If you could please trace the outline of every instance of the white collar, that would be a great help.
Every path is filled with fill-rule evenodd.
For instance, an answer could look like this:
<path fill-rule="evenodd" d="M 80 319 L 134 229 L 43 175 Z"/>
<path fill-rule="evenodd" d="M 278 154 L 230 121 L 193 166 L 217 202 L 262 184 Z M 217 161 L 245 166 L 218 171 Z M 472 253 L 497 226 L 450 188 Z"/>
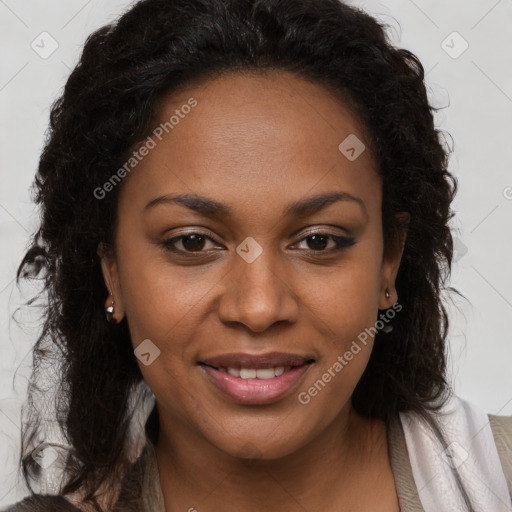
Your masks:
<path fill-rule="evenodd" d="M 464 487 L 471 501 L 474 512 L 512 512 L 512 507 L 506 479 L 504 475 L 488 417 L 484 410 L 453 395 L 434 417 L 443 432 L 448 448 L 444 450 L 441 442 L 428 425 L 416 412 L 399 413 L 403 428 L 414 479 L 422 505 L 426 512 L 460 512 L 468 510 L 456 482 L 452 467 L 457 469 Z"/>

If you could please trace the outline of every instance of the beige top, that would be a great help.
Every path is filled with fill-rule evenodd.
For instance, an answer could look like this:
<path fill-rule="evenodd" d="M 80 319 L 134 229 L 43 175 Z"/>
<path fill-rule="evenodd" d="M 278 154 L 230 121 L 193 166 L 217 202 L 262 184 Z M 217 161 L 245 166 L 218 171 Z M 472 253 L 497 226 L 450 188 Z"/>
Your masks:
<path fill-rule="evenodd" d="M 148 446 L 126 476 L 122 491 L 114 512 L 165 512 L 163 496 L 160 485 L 158 468 L 155 454 L 152 444 Z M 414 481 L 403 430 L 398 418 L 388 427 L 388 441 L 390 461 L 395 480 L 396 488 L 401 512 L 424 512 Z M 512 497 L 512 417 L 489 415 L 490 423 L 510 493 Z M 80 512 L 61 497 L 37 496 L 27 498 L 4 512 L 43 512 L 47 511 L 58 512 Z M 135 502 L 130 503 L 129 496 L 136 496 L 140 498 Z"/>

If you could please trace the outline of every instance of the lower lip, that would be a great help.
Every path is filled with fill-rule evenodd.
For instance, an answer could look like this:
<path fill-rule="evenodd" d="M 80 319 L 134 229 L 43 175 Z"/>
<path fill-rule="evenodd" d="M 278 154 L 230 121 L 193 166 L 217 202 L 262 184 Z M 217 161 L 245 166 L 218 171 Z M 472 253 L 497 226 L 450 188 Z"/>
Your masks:
<path fill-rule="evenodd" d="M 211 381 L 222 394 L 234 402 L 241 404 L 267 404 L 275 402 L 290 393 L 311 365 L 311 362 L 298 367 L 294 367 L 280 375 L 271 379 L 243 379 L 202 364 L 199 365 L 207 375 Z"/>

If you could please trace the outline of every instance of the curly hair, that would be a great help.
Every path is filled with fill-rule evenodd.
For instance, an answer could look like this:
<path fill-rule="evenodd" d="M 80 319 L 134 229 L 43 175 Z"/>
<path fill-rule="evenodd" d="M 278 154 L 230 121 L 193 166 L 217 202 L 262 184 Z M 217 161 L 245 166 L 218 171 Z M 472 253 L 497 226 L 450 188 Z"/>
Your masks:
<path fill-rule="evenodd" d="M 38 276 L 41 271 L 47 296 L 43 330 L 34 348 L 34 367 L 39 369 L 51 346 L 61 362 L 59 393 L 56 398 L 57 418 L 70 446 L 64 494 L 83 489 L 87 500 L 99 510 L 95 495 L 102 482 L 112 481 L 127 466 L 130 420 L 129 396 L 143 378 L 135 359 L 126 318 L 117 326 L 105 322 L 104 302 L 107 294 L 97 252 L 100 241 L 113 246 L 117 224 L 117 202 L 122 183 L 100 201 L 92 192 L 124 164 L 136 145 L 149 134 L 163 97 L 226 72 L 281 70 L 293 72 L 332 91 L 362 122 L 383 183 L 382 225 L 385 246 L 406 227 L 398 214 L 408 212 L 407 236 L 396 284 L 402 310 L 391 332 L 378 331 L 370 360 L 352 396 L 352 404 L 359 414 L 388 421 L 402 411 L 414 410 L 423 415 L 439 406 L 449 391 L 445 375 L 448 316 L 440 298 L 451 271 L 453 246 L 449 223 L 457 182 L 447 169 L 450 149 L 434 122 L 434 108 L 429 104 L 422 65 L 413 52 L 395 47 L 386 33 L 386 27 L 365 12 L 335 0 L 140 0 L 115 22 L 97 30 L 87 38 L 80 60 L 51 110 L 50 127 L 33 186 L 35 202 L 41 207 L 41 223 L 18 270 L 17 279 Z M 26 441 L 21 461 L 28 482 L 32 450 Z M 38 425 L 29 420 L 24 426 L 25 439 L 30 439 Z"/>

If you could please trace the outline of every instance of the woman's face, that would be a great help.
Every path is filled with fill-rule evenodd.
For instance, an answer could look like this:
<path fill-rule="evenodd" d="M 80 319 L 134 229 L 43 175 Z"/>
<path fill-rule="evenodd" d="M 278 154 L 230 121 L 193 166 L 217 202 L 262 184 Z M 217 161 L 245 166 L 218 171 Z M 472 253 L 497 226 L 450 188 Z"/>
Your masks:
<path fill-rule="evenodd" d="M 118 206 L 117 257 L 101 255 L 105 281 L 114 294 L 117 320 L 126 314 L 132 340 L 145 379 L 157 398 L 163 434 L 184 431 L 230 455 L 244 457 L 257 452 L 261 458 L 276 458 L 293 452 L 348 415 L 352 393 L 365 368 L 372 348 L 372 337 L 361 335 L 376 323 L 379 308 L 388 309 L 397 299 L 394 282 L 401 254 L 397 247 L 383 254 L 380 179 L 369 149 L 362 151 L 365 138 L 354 116 L 323 88 L 283 71 L 266 75 L 230 74 L 166 99 L 158 122 L 169 123 L 144 142 L 149 149 L 122 184 Z"/>

